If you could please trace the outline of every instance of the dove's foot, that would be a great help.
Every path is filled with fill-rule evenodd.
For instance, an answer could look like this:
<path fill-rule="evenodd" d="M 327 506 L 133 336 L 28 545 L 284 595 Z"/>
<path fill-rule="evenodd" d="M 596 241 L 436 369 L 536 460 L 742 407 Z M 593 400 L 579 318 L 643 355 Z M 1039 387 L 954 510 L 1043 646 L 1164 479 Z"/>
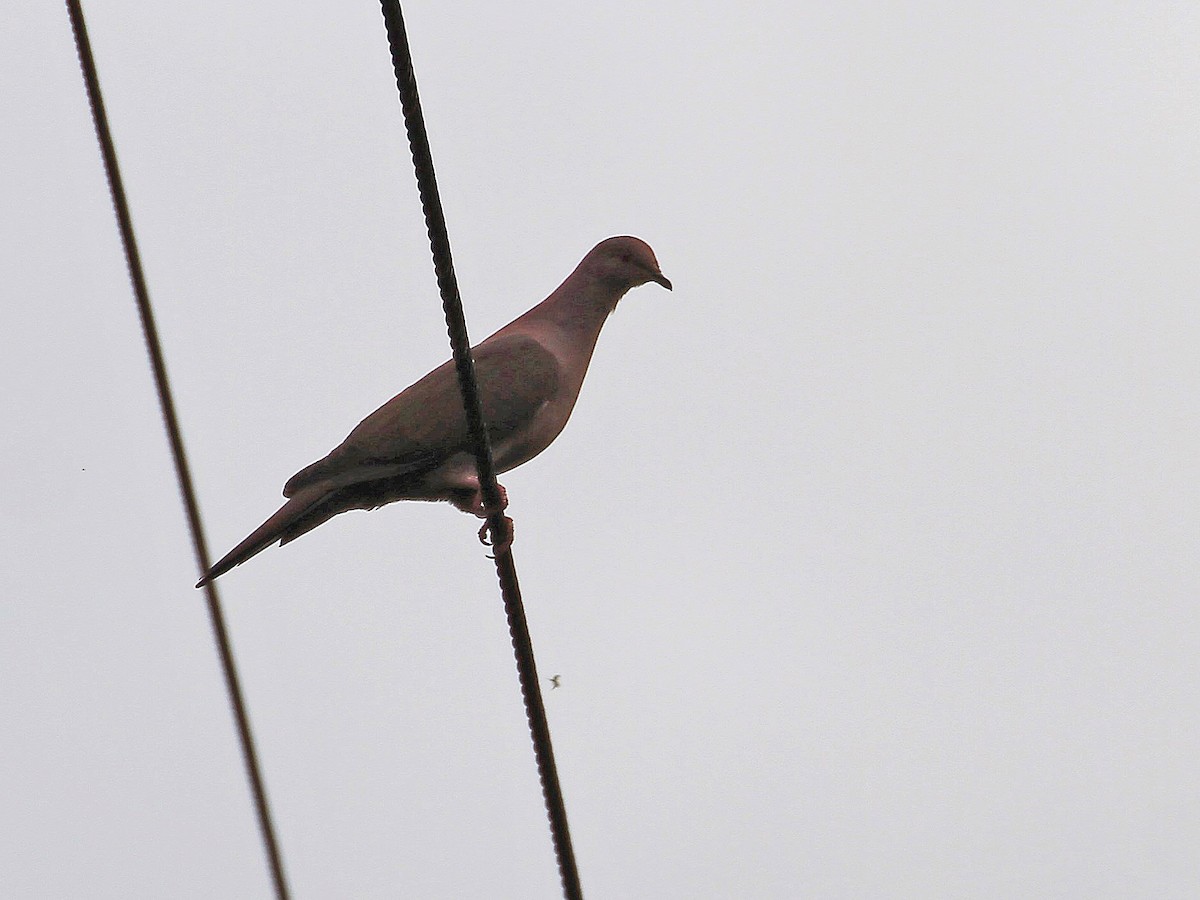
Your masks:
<path fill-rule="evenodd" d="M 483 501 L 481 492 L 477 489 L 473 493 L 460 495 L 451 499 L 454 506 L 462 511 L 467 512 L 481 519 L 489 519 L 493 514 L 502 513 L 508 506 L 507 490 L 498 483 L 497 488 L 501 499 L 496 507 L 488 507 Z M 489 524 L 485 522 L 479 529 L 478 536 L 482 544 L 493 547 L 495 555 L 507 552 L 513 542 L 514 528 L 511 518 L 504 516 L 504 536 L 499 540 L 488 539 Z"/>
<path fill-rule="evenodd" d="M 513 520 L 507 516 L 503 516 L 503 538 L 499 541 L 490 540 L 488 535 L 489 523 L 485 522 L 480 528 L 478 534 L 480 542 L 486 546 L 491 546 L 494 552 L 488 557 L 494 559 L 499 555 L 508 552 L 511 547 L 514 536 L 514 527 Z"/>

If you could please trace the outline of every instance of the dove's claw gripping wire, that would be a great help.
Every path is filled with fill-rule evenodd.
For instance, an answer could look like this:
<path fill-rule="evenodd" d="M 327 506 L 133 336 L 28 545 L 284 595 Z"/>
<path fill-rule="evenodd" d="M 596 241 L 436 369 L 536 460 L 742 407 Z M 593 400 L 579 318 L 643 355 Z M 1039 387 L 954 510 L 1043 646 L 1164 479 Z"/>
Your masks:
<path fill-rule="evenodd" d="M 489 519 L 492 515 L 503 512 L 508 506 L 507 490 L 498 483 L 499 503 L 495 506 L 487 506 L 483 501 L 482 492 L 477 489 L 473 494 L 451 502 L 461 510 L 470 513 L 482 519 Z M 481 543 L 494 548 L 494 554 L 507 552 L 512 543 L 514 530 L 512 519 L 504 515 L 504 537 L 497 541 L 489 539 L 490 524 L 485 521 L 478 531 L 478 537 Z M 490 558 L 496 558 L 493 554 Z"/>
<path fill-rule="evenodd" d="M 488 537 L 489 523 L 485 522 L 479 530 L 478 535 L 480 542 L 486 546 L 491 546 L 494 552 L 488 557 L 494 559 L 499 555 L 508 552 L 512 544 L 514 536 L 514 527 L 513 520 L 507 516 L 503 516 L 504 538 L 498 542 L 493 541 Z"/>

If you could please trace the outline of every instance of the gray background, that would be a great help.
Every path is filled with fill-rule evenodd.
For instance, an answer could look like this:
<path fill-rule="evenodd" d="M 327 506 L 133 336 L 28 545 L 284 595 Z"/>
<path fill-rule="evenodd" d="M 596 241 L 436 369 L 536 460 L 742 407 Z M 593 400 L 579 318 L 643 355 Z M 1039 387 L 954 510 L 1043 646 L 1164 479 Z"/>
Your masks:
<path fill-rule="evenodd" d="M 628 232 L 650 241 L 677 290 L 637 289 L 607 324 L 573 422 L 546 455 L 509 476 L 518 560 L 542 674 L 563 678 L 547 701 L 584 883 L 590 898 L 800 897 L 1196 897 L 1200 892 L 1200 623 L 1196 614 L 1200 314 L 1197 307 L 1200 9 L 1192 3 L 782 4 L 409 3 L 409 28 L 472 336 L 478 340 L 548 294 L 601 237 Z M 56 4 L 8 4 L 0 32 L 0 420 L 0 895 L 7 897 L 260 898 L 270 891 L 104 182 L 64 10 Z M 109 2 L 87 4 L 94 45 L 214 554 L 221 554 L 276 508 L 284 479 L 334 446 L 360 418 L 448 355 L 379 12 L 375 3 Z M 494 574 L 468 518 L 446 507 L 411 504 L 343 516 L 284 549 L 272 549 L 220 581 L 296 897 L 553 897 L 558 888 Z"/>

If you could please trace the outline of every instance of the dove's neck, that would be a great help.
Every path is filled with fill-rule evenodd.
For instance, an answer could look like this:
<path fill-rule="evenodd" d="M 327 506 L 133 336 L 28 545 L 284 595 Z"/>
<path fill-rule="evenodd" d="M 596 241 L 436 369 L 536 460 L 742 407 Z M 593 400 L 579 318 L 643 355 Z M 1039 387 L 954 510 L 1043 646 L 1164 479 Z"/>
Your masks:
<path fill-rule="evenodd" d="M 538 307 L 531 311 L 540 313 L 539 317 L 557 327 L 581 336 L 586 335 L 594 342 L 605 321 L 627 289 L 615 290 L 611 284 L 581 272 L 576 271 Z"/>
<path fill-rule="evenodd" d="M 585 363 L 605 321 L 628 288 L 616 289 L 600 280 L 577 271 L 541 303 L 517 319 L 502 331 L 514 330 L 533 333 L 562 359 L 567 355 L 583 354 Z"/>
<path fill-rule="evenodd" d="M 564 382 L 564 395 L 573 403 L 587 369 L 602 326 L 628 288 L 623 286 L 615 288 L 609 283 L 577 270 L 541 303 L 498 332 L 496 336 L 509 331 L 530 334 L 558 358 Z"/>

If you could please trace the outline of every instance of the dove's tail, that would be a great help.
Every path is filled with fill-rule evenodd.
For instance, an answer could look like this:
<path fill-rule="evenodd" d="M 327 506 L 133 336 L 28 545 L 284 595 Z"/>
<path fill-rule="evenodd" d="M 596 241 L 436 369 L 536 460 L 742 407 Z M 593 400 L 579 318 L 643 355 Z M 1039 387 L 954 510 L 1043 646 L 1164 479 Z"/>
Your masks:
<path fill-rule="evenodd" d="M 318 485 L 298 492 L 252 533 L 209 569 L 207 573 L 197 582 L 196 587 L 200 588 L 237 566 L 245 562 L 277 541 L 283 544 L 292 540 L 320 524 L 341 510 L 334 504 L 334 498 L 328 490 Z"/>

